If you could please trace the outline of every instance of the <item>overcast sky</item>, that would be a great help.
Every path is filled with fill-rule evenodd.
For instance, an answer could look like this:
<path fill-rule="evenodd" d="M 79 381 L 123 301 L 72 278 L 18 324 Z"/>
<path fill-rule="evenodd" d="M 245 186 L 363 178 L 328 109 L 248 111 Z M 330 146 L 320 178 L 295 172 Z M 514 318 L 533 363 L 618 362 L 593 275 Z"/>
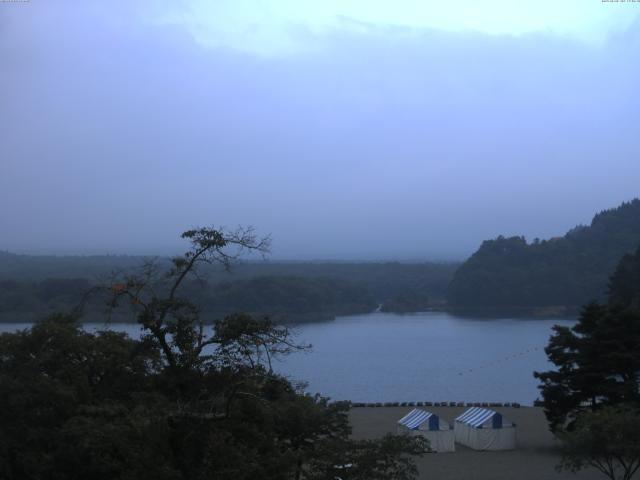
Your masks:
<path fill-rule="evenodd" d="M 0 2 L 0 249 L 23 253 L 172 253 L 180 250 L 179 232 L 196 225 L 251 225 L 273 237 L 274 259 L 461 259 L 475 250 L 482 240 L 502 234 L 544 238 L 561 235 L 576 224 L 589 222 L 594 213 L 640 195 L 640 3 L 593 0 L 478 1 L 273 0 L 95 1 L 32 0 L 28 2 Z"/>

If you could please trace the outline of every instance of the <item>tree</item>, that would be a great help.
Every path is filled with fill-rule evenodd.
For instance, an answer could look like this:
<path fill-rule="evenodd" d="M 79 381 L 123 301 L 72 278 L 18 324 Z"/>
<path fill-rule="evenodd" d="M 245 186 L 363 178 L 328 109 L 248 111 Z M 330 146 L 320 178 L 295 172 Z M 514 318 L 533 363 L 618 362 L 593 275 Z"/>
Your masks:
<path fill-rule="evenodd" d="M 624 256 L 612 278 L 609 303 L 605 305 L 592 303 L 584 307 L 578 322 L 572 328 L 555 326 L 554 332 L 545 350 L 549 359 L 558 369 L 545 372 L 535 372 L 534 376 L 542 381 L 540 388 L 543 398 L 543 405 L 552 430 L 559 431 L 570 429 L 583 412 L 597 410 L 603 406 L 625 403 L 640 403 L 640 393 L 638 381 L 640 376 L 640 311 L 634 306 L 640 293 L 640 282 L 634 283 L 633 278 L 640 278 L 627 274 L 640 259 L 640 249 L 636 254 Z M 631 278 L 630 282 L 621 282 L 620 278 Z"/>
<path fill-rule="evenodd" d="M 186 239 L 190 242 L 190 248 L 185 254 L 172 258 L 170 269 L 162 275 L 154 262 L 146 263 L 137 274 L 126 274 L 115 276 L 105 288 L 111 294 L 110 305 L 114 309 L 122 299 L 126 300 L 135 313 L 149 340 L 156 342 L 163 354 L 165 360 L 171 369 L 193 368 L 209 358 L 200 356 L 203 350 L 215 341 L 211 338 L 207 338 L 204 332 L 204 325 L 200 318 L 197 306 L 187 299 L 179 297 L 179 290 L 189 276 L 198 276 L 198 266 L 203 263 L 219 264 L 229 271 L 234 260 L 247 252 L 269 253 L 270 237 L 257 238 L 252 228 L 239 228 L 234 231 L 211 228 L 196 228 L 182 233 L 181 238 Z"/>
<path fill-rule="evenodd" d="M 417 468 L 411 456 L 420 456 L 429 451 L 429 442 L 424 437 L 387 434 L 379 440 L 339 441 L 328 442 L 324 447 L 324 453 L 315 457 L 312 461 L 312 468 L 306 478 L 310 480 L 339 479 L 344 480 L 413 480 L 418 474 Z"/>
<path fill-rule="evenodd" d="M 172 260 L 171 268 L 164 275 L 157 263 L 146 263 L 137 273 L 116 275 L 104 288 L 112 308 L 124 300 L 133 310 L 143 333 L 139 341 L 111 331 L 92 333 L 83 330 L 76 315 L 56 315 L 25 331 L 0 336 L 0 478 L 15 479 L 129 479 L 306 480 L 324 478 L 339 465 L 351 464 L 350 478 L 414 478 L 417 472 L 412 456 L 423 453 L 425 445 L 419 439 L 390 437 L 378 441 L 357 442 L 351 439 L 347 414 L 350 404 L 307 394 L 271 369 L 272 358 L 309 347 L 295 342 L 287 328 L 273 325 L 271 320 L 239 313 L 217 320 L 207 328 L 196 305 L 180 294 L 186 278 L 197 274 L 197 266 L 203 262 L 216 262 L 227 268 L 242 251 L 267 252 L 269 239 L 258 240 L 250 229 L 231 232 L 213 229 L 194 229 L 182 235 L 192 243 L 189 252 Z"/>
<path fill-rule="evenodd" d="M 151 474 L 159 472 L 153 459 L 156 445 L 150 440 L 157 437 L 150 432 L 155 427 L 151 417 L 157 408 L 143 408 L 153 402 L 133 402 L 136 393 L 148 391 L 154 375 L 160 367 L 160 360 L 156 351 L 117 332 L 88 333 L 80 328 L 75 317 L 66 315 L 55 315 L 25 331 L 0 335 L 0 468 L 0 479 L 32 479 L 49 478 L 53 471 L 61 478 L 120 478 L 119 472 L 128 471 L 132 476 L 141 469 Z"/>
<path fill-rule="evenodd" d="M 564 446 L 564 454 L 559 469 L 565 469 L 575 472 L 589 466 L 594 467 L 612 480 L 630 480 L 640 467 L 640 412 L 636 406 L 619 406 L 615 407 L 605 407 L 599 411 L 589 412 L 581 416 L 576 423 L 574 429 L 561 435 Z"/>

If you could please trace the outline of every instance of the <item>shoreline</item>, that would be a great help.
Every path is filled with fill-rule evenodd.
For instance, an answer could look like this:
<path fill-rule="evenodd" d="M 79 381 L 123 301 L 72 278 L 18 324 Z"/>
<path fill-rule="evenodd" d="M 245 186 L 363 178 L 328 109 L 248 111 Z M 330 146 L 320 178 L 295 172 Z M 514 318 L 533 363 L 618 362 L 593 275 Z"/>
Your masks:
<path fill-rule="evenodd" d="M 445 313 L 454 317 L 487 320 L 514 319 L 530 320 L 556 318 L 560 320 L 574 320 L 580 315 L 580 308 L 573 306 L 527 307 L 457 307 L 444 304 L 438 304 L 419 310 L 406 310 L 388 311 L 384 309 L 384 304 L 379 304 L 383 306 L 370 311 L 359 310 L 326 312 L 288 313 L 258 314 L 253 311 L 252 315 L 259 316 L 267 315 L 277 324 L 288 325 L 333 322 L 338 318 L 373 314 L 380 313 L 401 316 L 408 316 L 426 313 Z M 33 323 L 58 311 L 46 311 L 0 312 L 0 323 Z M 135 323 L 135 319 L 128 313 L 114 312 L 109 323 Z M 202 315 L 212 319 L 208 323 L 213 323 L 213 319 L 225 316 L 226 312 L 206 311 Z M 103 311 L 89 311 L 85 313 L 85 317 L 108 317 Z M 107 323 L 97 318 L 81 323 Z"/>

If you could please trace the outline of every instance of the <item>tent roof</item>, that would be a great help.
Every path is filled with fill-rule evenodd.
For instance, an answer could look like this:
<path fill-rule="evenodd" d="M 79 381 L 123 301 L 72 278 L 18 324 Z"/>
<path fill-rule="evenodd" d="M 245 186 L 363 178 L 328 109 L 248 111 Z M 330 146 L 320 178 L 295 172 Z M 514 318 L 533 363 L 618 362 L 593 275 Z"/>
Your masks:
<path fill-rule="evenodd" d="M 410 429 L 414 429 L 417 428 L 424 423 L 429 420 L 430 417 L 435 415 L 433 413 L 420 409 L 414 409 L 399 420 L 398 419 L 398 423 L 405 426 Z"/>
<path fill-rule="evenodd" d="M 459 416 L 455 420 L 469 425 L 475 427 L 479 427 L 485 423 L 488 420 L 498 414 L 493 410 L 477 407 L 472 407 L 464 412 Z"/>

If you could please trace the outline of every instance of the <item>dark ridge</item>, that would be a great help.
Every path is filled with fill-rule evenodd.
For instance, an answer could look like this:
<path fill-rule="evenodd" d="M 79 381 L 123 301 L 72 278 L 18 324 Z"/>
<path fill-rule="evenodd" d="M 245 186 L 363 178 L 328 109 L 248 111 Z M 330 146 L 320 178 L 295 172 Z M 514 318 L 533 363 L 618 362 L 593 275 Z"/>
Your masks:
<path fill-rule="evenodd" d="M 635 251 L 640 243 L 640 200 L 636 199 L 596 214 L 589 226 L 577 226 L 563 236 L 545 240 L 536 239 L 529 244 L 524 237 L 499 237 L 493 240 L 484 241 L 480 247 L 456 272 L 448 290 L 448 301 L 453 309 L 512 308 L 537 309 L 550 307 L 572 310 L 592 300 L 603 300 L 607 293 L 608 278 L 613 272 L 620 258 Z"/>

